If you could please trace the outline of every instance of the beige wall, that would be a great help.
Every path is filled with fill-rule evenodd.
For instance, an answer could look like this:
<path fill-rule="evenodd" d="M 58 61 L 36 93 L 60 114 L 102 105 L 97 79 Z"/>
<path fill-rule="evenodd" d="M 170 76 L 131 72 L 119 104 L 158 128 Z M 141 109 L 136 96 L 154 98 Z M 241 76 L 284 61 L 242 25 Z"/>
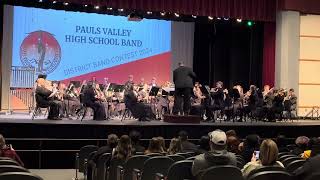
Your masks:
<path fill-rule="evenodd" d="M 299 69 L 299 100 L 300 98 L 299 105 L 299 114 L 303 116 L 304 115 L 311 111 L 312 107 L 316 106 L 320 107 L 320 15 L 304 15 L 300 17 L 300 46 Z"/>

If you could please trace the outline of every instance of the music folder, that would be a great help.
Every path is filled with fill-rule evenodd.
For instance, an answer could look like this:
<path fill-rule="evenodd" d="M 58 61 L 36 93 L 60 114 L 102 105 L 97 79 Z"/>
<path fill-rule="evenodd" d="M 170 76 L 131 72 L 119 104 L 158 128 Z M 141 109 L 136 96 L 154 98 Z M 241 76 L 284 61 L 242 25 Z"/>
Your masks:
<path fill-rule="evenodd" d="M 116 85 L 116 88 L 115 86 L 114 92 L 123 92 L 125 88 L 125 85 Z"/>
<path fill-rule="evenodd" d="M 72 83 L 76 89 L 77 88 L 81 87 L 81 82 L 79 81 L 70 81 L 69 88 Z"/>
<path fill-rule="evenodd" d="M 107 91 L 114 91 L 115 87 L 116 89 L 117 84 L 113 83 L 111 83 L 108 88 Z"/>

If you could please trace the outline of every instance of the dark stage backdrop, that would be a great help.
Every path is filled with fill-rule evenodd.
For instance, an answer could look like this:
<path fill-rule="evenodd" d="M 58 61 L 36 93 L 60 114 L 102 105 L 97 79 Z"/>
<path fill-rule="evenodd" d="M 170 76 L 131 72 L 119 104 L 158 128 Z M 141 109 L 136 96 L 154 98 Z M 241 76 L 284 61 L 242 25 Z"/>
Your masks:
<path fill-rule="evenodd" d="M 225 86 L 229 88 L 235 85 L 240 84 L 247 90 L 250 84 L 255 84 L 261 87 L 262 81 L 263 48 L 263 24 L 256 23 L 251 27 L 246 26 L 244 23 L 234 23 L 226 21 L 220 21 L 215 23 L 195 23 L 194 48 L 194 63 L 193 68 L 198 77 L 198 79 L 201 83 L 213 85 L 213 83 L 220 80 L 224 82 Z"/>

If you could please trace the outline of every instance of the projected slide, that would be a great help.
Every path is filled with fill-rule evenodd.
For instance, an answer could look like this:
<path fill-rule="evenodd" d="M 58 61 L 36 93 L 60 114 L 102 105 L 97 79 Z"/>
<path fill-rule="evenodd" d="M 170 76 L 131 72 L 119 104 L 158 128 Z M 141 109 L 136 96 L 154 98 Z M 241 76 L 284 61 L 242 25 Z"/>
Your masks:
<path fill-rule="evenodd" d="M 129 74 L 133 75 L 136 82 L 143 76 L 148 83 L 155 76 L 159 84 L 170 80 L 171 54 L 171 22 L 160 20 L 147 20 L 145 19 L 140 22 L 134 22 L 128 21 L 126 17 L 96 14 L 39 9 L 35 8 L 14 7 L 13 38 L 13 66 L 30 66 L 35 67 L 37 73 L 47 74 L 49 80 L 61 80 L 65 81 L 89 79 L 95 75 L 98 81 L 102 81 L 104 77 L 108 77 L 111 82 L 120 83 L 124 83 L 127 79 Z"/>

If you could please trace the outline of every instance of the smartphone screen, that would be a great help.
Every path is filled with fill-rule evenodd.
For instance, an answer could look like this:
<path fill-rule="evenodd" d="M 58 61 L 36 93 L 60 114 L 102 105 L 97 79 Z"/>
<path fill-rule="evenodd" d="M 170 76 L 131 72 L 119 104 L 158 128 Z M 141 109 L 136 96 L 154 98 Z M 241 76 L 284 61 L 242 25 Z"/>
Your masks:
<path fill-rule="evenodd" d="M 256 159 L 260 159 L 259 158 L 260 151 L 254 151 Z"/>

